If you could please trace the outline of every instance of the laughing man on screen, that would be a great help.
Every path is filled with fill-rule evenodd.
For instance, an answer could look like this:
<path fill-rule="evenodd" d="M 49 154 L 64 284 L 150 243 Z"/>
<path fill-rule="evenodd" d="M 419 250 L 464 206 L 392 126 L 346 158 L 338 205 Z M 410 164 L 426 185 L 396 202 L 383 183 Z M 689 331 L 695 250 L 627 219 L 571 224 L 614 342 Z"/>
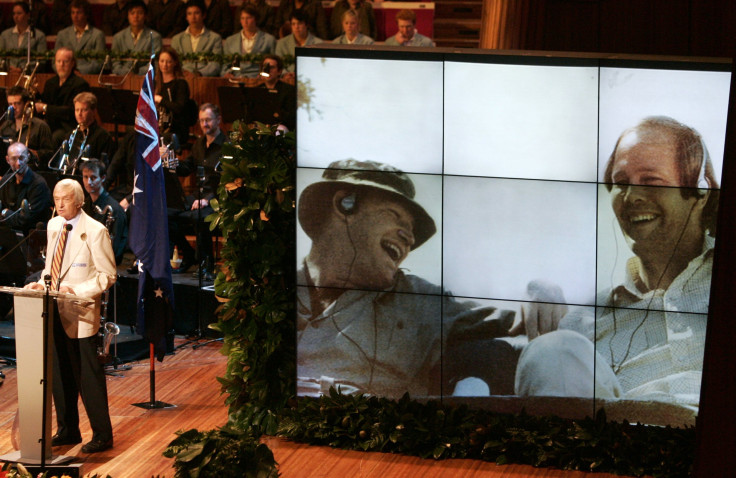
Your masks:
<path fill-rule="evenodd" d="M 440 369 L 440 352 L 443 346 L 459 351 L 466 340 L 483 339 L 488 341 L 485 357 L 491 356 L 511 371 L 511 383 L 518 353 L 505 343 L 495 344 L 494 339 L 508 335 L 515 313 L 452 298 L 439 287 L 401 270 L 400 266 L 410 253 L 436 233 L 435 221 L 415 199 L 415 187 L 409 176 L 389 165 L 368 161 L 345 160 L 332 163 L 323 173 L 322 180 L 306 186 L 299 199 L 298 216 L 301 226 L 312 241 L 311 249 L 298 273 L 297 377 L 300 396 L 326 393 L 332 385 L 345 393 L 363 393 L 396 398 L 408 392 L 414 397 L 450 393 L 454 381 L 474 375 L 446 356 L 443 374 Z M 543 313 L 559 313 L 559 308 L 541 307 Z"/>
<path fill-rule="evenodd" d="M 673 402 L 697 411 L 699 398 L 711 275 L 718 193 L 718 183 L 705 145 L 696 131 L 668 117 L 649 117 L 621 134 L 608 162 L 604 179 L 611 194 L 612 207 L 627 243 L 635 255 L 627 262 L 625 283 L 599 293 L 597 318 L 568 314 L 559 325 L 560 330 L 543 335 L 529 343 L 520 357 L 516 380 L 517 394 L 524 395 L 570 396 L 612 399 L 619 398 Z"/>

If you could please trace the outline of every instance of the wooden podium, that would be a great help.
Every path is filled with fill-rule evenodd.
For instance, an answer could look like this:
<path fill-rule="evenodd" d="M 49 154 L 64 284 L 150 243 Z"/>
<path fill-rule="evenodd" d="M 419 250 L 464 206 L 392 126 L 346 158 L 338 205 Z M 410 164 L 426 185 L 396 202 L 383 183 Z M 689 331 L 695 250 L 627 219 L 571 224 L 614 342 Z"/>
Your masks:
<path fill-rule="evenodd" d="M 53 456 L 51 452 L 51 411 L 53 348 L 53 309 L 56 301 L 70 301 L 87 305 L 92 304 L 91 300 L 64 293 L 48 292 L 48 320 L 44 322 L 44 305 L 47 295 L 46 291 L 1 286 L 0 292 L 14 294 L 15 330 L 20 436 L 20 450 L 0 456 L 0 461 L 17 462 L 34 465 L 38 464 L 57 465 L 68 462 L 76 457 L 63 455 Z"/>

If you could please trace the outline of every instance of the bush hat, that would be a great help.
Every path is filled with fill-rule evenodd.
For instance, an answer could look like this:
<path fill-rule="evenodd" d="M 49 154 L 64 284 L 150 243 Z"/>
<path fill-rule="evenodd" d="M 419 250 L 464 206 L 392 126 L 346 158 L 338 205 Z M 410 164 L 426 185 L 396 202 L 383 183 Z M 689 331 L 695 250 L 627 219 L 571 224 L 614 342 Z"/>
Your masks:
<path fill-rule="evenodd" d="M 299 197 L 298 218 L 304 231 L 312 239 L 318 234 L 328 216 L 325 211 L 332 207 L 332 199 L 337 191 L 342 189 L 356 191 L 368 189 L 384 193 L 389 197 L 405 206 L 413 218 L 413 233 L 415 241 L 411 250 L 416 249 L 437 232 L 435 222 L 422 206 L 415 201 L 415 186 L 407 174 L 390 165 L 373 161 L 358 161 L 354 159 L 347 159 L 332 162 L 322 175 L 323 181 L 313 183 L 306 187 Z"/>

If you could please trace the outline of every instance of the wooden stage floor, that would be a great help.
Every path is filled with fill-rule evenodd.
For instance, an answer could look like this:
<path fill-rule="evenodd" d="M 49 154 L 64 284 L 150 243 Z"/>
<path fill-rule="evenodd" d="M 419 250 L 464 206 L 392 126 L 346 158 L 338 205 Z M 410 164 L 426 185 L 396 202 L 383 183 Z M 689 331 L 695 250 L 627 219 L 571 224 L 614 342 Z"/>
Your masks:
<path fill-rule="evenodd" d="M 163 457 L 162 452 L 178 431 L 193 428 L 208 430 L 226 424 L 227 410 L 216 377 L 224 374 L 227 358 L 219 353 L 220 343 L 213 343 L 194 350 L 189 346 L 175 350 L 175 354 L 166 357 L 163 363 L 156 362 L 156 400 L 177 405 L 174 409 L 146 410 L 131 404 L 149 401 L 149 364 L 147 360 L 131 363 L 132 368 L 115 377 L 108 377 L 108 391 L 115 445 L 110 451 L 90 455 L 81 453 L 81 445 L 54 448 L 54 454 L 76 455 L 83 475 L 96 473 L 121 478 L 174 477 L 173 460 Z M 379 453 L 366 453 L 303 445 L 269 437 L 264 440 L 274 452 L 281 475 L 286 478 L 344 478 L 348 477 L 381 478 L 429 477 L 466 478 L 492 477 L 515 478 L 533 477 L 612 478 L 616 475 L 558 471 L 517 465 L 500 466 L 475 460 L 456 460 L 434 461 L 405 456 Z M 18 400 L 15 367 L 4 367 L 5 382 L 0 388 L 0 455 L 14 451 L 11 438 Z M 84 441 L 89 441 L 91 433 L 80 401 L 81 427 Z M 177 339 L 175 344 L 181 344 L 184 339 Z"/>

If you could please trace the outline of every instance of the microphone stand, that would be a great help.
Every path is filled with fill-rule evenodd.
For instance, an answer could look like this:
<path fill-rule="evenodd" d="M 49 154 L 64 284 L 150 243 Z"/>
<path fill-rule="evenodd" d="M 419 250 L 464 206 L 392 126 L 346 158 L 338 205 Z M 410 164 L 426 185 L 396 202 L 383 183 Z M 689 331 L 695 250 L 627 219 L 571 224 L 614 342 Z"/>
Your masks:
<path fill-rule="evenodd" d="M 47 414 L 46 410 L 47 402 L 46 398 L 48 394 L 48 381 L 44 378 L 48 376 L 48 359 L 50 336 L 53 330 L 53 326 L 51 320 L 50 313 L 52 309 L 50 292 L 51 286 L 51 275 L 47 273 L 44 277 L 45 289 L 45 293 L 42 316 L 43 318 L 43 355 L 44 357 L 42 378 L 43 376 L 42 393 L 43 397 L 42 404 L 42 424 L 41 447 L 42 452 L 41 457 L 41 471 L 44 471 L 46 467 L 46 432 Z"/>
<path fill-rule="evenodd" d="M 197 321 L 197 328 L 192 339 L 180 344 L 177 348 L 182 348 L 190 344 L 201 340 L 204 336 L 202 325 L 201 302 L 201 293 L 203 285 L 203 267 L 201 254 L 200 239 L 200 227 L 199 223 L 201 216 L 201 202 L 204 186 L 206 179 L 204 168 L 203 166 L 198 166 L 198 184 L 199 182 L 197 202 L 198 203 L 197 214 L 197 219 L 195 225 L 195 232 L 196 260 L 198 264 L 198 268 L 197 275 L 198 279 L 196 307 Z M 195 344 L 192 349 L 196 349 L 199 344 Z"/>
<path fill-rule="evenodd" d="M 213 280 L 206 268 L 206 258 L 201 258 L 200 236 L 201 206 L 201 202 L 204 186 L 206 179 L 203 166 L 202 173 L 199 178 L 200 182 L 198 194 L 200 207 L 197 210 L 196 237 L 197 253 L 199 265 L 198 276 L 197 314 L 198 324 L 198 330 L 197 335 L 199 339 L 204 337 L 202 322 L 202 296 L 203 282 L 206 275 L 208 280 Z M 195 344 L 192 348 L 193 350 L 217 341 L 223 341 L 222 337 L 208 340 Z"/>

